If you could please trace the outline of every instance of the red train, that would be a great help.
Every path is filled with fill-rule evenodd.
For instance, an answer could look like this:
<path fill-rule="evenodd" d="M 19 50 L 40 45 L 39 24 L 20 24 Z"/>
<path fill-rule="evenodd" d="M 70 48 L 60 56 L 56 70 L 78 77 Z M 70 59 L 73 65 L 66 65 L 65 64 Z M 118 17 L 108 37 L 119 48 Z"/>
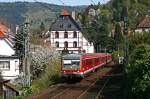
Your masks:
<path fill-rule="evenodd" d="M 76 77 L 83 77 L 90 72 L 93 71 L 98 68 L 104 65 L 112 60 L 112 58 L 111 54 L 105 53 L 97 53 L 93 54 L 72 54 L 64 55 L 62 58 L 62 66 L 61 70 L 62 74 L 62 77 L 67 77 L 65 78 L 71 77 L 69 78 Z"/>

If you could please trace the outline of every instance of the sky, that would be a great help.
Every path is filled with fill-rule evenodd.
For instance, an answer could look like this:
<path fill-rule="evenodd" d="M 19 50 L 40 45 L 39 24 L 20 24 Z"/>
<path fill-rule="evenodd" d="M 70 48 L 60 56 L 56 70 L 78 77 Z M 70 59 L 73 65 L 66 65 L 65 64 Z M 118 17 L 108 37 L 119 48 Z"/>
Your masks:
<path fill-rule="evenodd" d="M 35 1 L 42 2 L 50 3 L 59 5 L 63 5 L 63 3 L 66 5 L 74 6 L 79 5 L 86 5 L 95 4 L 93 3 L 97 4 L 99 2 L 103 4 L 109 1 L 110 0 L 0 0 L 0 2 L 9 2 L 22 1 L 35 2 Z"/>

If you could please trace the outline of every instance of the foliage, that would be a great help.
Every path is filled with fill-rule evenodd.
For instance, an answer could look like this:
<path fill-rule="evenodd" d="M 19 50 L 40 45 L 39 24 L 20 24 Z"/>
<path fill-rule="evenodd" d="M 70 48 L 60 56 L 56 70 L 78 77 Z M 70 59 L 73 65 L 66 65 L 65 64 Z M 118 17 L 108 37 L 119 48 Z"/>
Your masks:
<path fill-rule="evenodd" d="M 58 57 L 54 58 L 53 58 L 46 67 L 46 70 L 43 72 L 41 77 L 39 78 L 41 79 L 34 80 L 31 87 L 33 93 L 37 93 L 44 89 L 48 88 L 50 85 L 60 82 L 61 78 L 60 80 L 60 66 L 61 66 L 60 62 L 60 58 Z"/>
<path fill-rule="evenodd" d="M 123 51 L 113 51 L 112 54 L 113 61 L 117 64 L 119 63 L 119 57 L 123 56 Z"/>
<path fill-rule="evenodd" d="M 69 50 L 66 48 L 65 47 L 62 51 L 63 56 L 64 55 L 69 53 Z"/>
<path fill-rule="evenodd" d="M 14 48 L 15 46 L 15 51 L 16 55 L 18 55 L 21 60 L 22 60 L 25 54 L 25 46 L 24 48 L 25 41 L 25 37 L 24 26 L 22 25 L 19 30 L 17 34 L 16 33 L 14 40 L 15 44 Z"/>
<path fill-rule="evenodd" d="M 150 44 L 150 38 L 149 40 L 150 36 L 150 33 L 149 32 L 145 32 L 141 34 L 137 33 L 131 33 L 131 35 L 129 37 L 129 52 L 132 53 L 133 49 L 134 49 L 140 44 Z"/>
<path fill-rule="evenodd" d="M 123 13 L 122 13 L 123 11 L 123 9 L 126 5 L 128 9 L 129 19 L 130 27 L 131 29 L 135 29 L 137 25 L 138 23 L 139 25 L 139 20 L 140 22 L 142 18 L 146 16 L 144 15 L 150 14 L 149 9 L 150 4 L 149 0 L 110 0 L 109 4 L 106 4 L 111 8 L 108 8 L 112 11 L 113 15 L 113 19 L 117 22 L 118 22 L 122 21 L 123 17 Z"/>
<path fill-rule="evenodd" d="M 31 54 L 31 71 L 32 71 L 31 73 L 33 78 L 38 78 L 45 69 L 49 61 L 54 58 L 59 56 L 59 55 L 55 49 L 45 46 L 35 45 L 30 46 L 32 47 Z"/>
<path fill-rule="evenodd" d="M 85 14 L 80 14 L 79 19 L 81 23 L 83 28 L 82 29 L 84 36 L 90 41 L 88 42 L 92 42 L 94 45 L 95 49 L 99 49 L 96 47 L 101 46 L 102 50 L 103 49 L 109 46 L 109 42 L 111 39 L 109 36 L 110 31 L 109 30 L 109 17 L 110 13 L 109 10 L 103 7 L 101 9 L 101 13 L 95 16 L 89 16 L 84 13 Z M 97 51 L 98 53 L 98 50 Z"/>
<path fill-rule="evenodd" d="M 15 96 L 11 99 L 23 99 L 23 97 L 21 96 Z"/>
<path fill-rule="evenodd" d="M 150 45 L 143 45 L 145 44 L 141 45 L 136 48 L 131 55 L 129 60 L 129 64 L 126 69 L 127 77 L 126 76 L 127 80 L 126 93 L 126 98 L 129 99 L 149 99 L 150 97 L 149 93 L 150 91 Z"/>
<path fill-rule="evenodd" d="M 0 6 L 0 17 L 1 19 L 6 21 L 8 24 L 9 22 L 8 26 L 10 26 L 11 30 L 13 30 L 14 33 L 15 31 L 15 26 L 18 25 L 22 24 L 25 20 L 27 18 L 29 18 L 32 24 L 31 28 L 38 28 L 42 21 L 43 22 L 45 23 L 45 28 L 48 29 L 49 29 L 49 27 L 53 20 L 59 13 L 63 7 L 61 5 L 57 5 L 45 3 L 33 2 L 16 2 L 2 3 L 1 1 Z M 86 6 L 79 6 L 73 7 L 69 6 L 65 6 L 65 8 L 71 11 L 80 11 L 84 10 Z"/>
<path fill-rule="evenodd" d="M 115 29 L 114 38 L 115 50 L 118 50 L 119 47 L 119 43 L 120 45 L 123 41 L 123 37 L 121 29 L 120 23 L 116 23 Z"/>

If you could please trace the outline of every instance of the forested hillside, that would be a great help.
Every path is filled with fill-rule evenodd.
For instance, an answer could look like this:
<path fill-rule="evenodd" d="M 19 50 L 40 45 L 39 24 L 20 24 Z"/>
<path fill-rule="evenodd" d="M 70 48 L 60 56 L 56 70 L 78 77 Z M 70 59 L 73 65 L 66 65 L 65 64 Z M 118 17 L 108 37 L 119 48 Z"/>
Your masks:
<path fill-rule="evenodd" d="M 10 28 L 11 26 L 11 29 L 15 30 L 15 26 L 18 25 L 22 24 L 25 20 L 26 18 L 30 18 L 29 19 L 32 23 L 32 27 L 35 28 L 41 24 L 42 21 L 48 29 L 51 23 L 56 17 L 60 12 L 62 8 L 65 8 L 69 10 L 70 11 L 79 11 L 79 12 L 83 10 L 86 6 L 77 6 L 73 7 L 69 6 L 62 6 L 51 4 L 35 2 L 15 2 L 13 3 L 0 3 L 0 20 L 4 21 Z"/>
<path fill-rule="evenodd" d="M 139 21 L 141 21 L 145 16 L 146 15 L 150 15 L 150 0 L 110 0 L 106 5 L 107 9 L 108 7 L 110 11 L 111 9 L 112 14 L 113 12 L 118 18 L 120 15 L 120 18 L 124 16 L 121 16 L 122 12 L 121 12 L 124 5 L 126 5 L 128 8 L 129 20 L 130 28 L 135 29 L 136 27 L 139 23 Z M 117 12 L 116 10 L 117 8 Z M 128 4 L 125 4 L 126 3 Z"/>

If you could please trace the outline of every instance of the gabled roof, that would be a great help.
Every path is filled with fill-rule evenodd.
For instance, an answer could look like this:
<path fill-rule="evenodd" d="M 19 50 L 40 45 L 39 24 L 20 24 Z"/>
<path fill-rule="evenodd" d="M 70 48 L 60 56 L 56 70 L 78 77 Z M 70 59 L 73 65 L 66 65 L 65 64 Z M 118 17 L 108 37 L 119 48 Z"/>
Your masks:
<path fill-rule="evenodd" d="M 59 17 L 52 26 L 51 29 L 51 31 L 80 31 L 81 30 L 79 25 L 77 23 L 72 17 L 69 13 L 70 12 L 66 12 L 68 11 L 63 9 Z"/>
<path fill-rule="evenodd" d="M 150 16 L 146 16 L 140 23 L 138 26 L 138 28 L 150 28 Z"/>
<path fill-rule="evenodd" d="M 8 29 L 4 24 L 0 23 L 0 38 L 4 38 L 6 32 L 8 32 Z"/>
<path fill-rule="evenodd" d="M 9 44 L 9 46 L 13 48 L 13 44 L 12 40 L 9 35 L 12 35 L 8 33 L 11 33 L 7 31 L 9 31 L 8 27 L 7 27 L 4 25 L 0 23 L 0 39 L 2 39 Z"/>

